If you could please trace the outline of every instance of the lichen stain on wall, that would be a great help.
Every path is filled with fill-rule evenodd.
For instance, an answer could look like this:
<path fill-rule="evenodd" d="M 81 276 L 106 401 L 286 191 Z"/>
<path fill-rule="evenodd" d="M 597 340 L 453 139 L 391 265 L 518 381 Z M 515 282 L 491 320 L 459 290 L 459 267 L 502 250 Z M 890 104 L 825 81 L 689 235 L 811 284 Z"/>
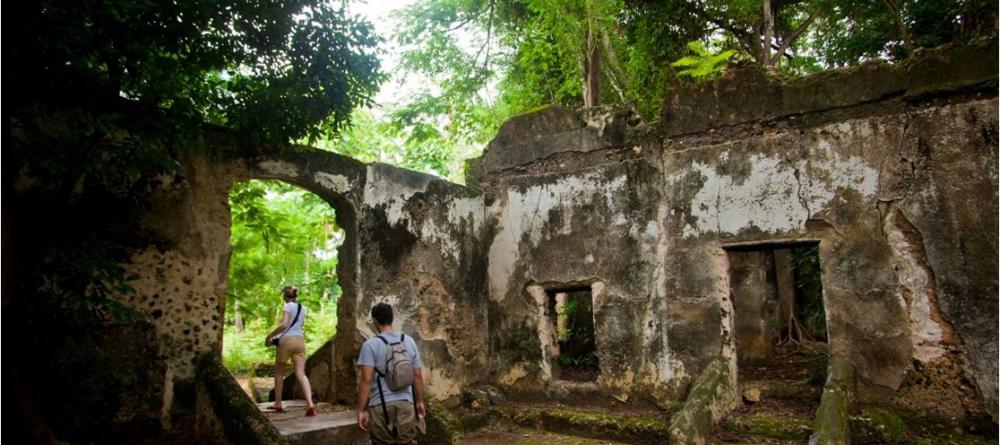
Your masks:
<path fill-rule="evenodd" d="M 552 183 L 527 186 L 521 189 L 511 188 L 505 189 L 499 203 L 489 207 L 489 214 L 499 221 L 498 232 L 490 244 L 488 273 L 491 287 L 490 296 L 496 301 L 502 301 L 508 295 L 510 278 L 519 259 L 519 250 L 523 241 L 527 241 L 529 246 L 535 247 L 546 233 L 543 229 L 549 221 L 550 212 L 554 209 L 561 210 L 563 225 L 554 233 L 563 234 L 573 233 L 572 218 L 574 210 L 599 200 L 607 208 L 614 208 L 614 194 L 623 190 L 628 182 L 625 174 L 607 180 L 598 173 L 591 173 L 577 176 L 562 177 Z M 622 213 L 616 212 L 611 224 L 624 227 L 628 222 Z"/>
<path fill-rule="evenodd" d="M 351 191 L 353 187 L 348 178 L 345 176 L 337 174 L 333 174 L 322 172 L 318 172 L 314 174 L 314 181 L 334 192 L 343 194 Z"/>
<path fill-rule="evenodd" d="M 668 186 L 681 187 L 683 183 L 699 182 L 701 186 L 691 198 L 690 207 L 694 222 L 686 223 L 683 228 L 683 237 L 697 237 L 708 233 L 735 234 L 751 226 L 768 233 L 788 232 L 801 229 L 814 212 L 831 204 L 840 188 L 854 189 L 866 198 L 873 196 L 877 187 L 878 171 L 862 156 L 845 156 L 830 140 L 818 135 L 825 134 L 849 135 L 844 139 L 867 138 L 872 133 L 865 122 L 855 122 L 851 124 L 841 123 L 810 131 L 816 136 L 803 159 L 784 158 L 781 153 L 752 153 L 748 155 L 733 155 L 734 149 L 730 147 L 701 147 L 707 151 L 723 149 L 714 163 L 692 161 L 689 170 L 680 170 L 667 176 Z M 720 165 L 727 163 L 735 156 L 745 156 L 750 170 L 740 175 L 721 172 Z M 794 137 L 786 133 L 774 137 L 784 139 Z M 765 139 L 759 143 L 765 145 L 776 142 Z M 693 181 L 691 175 L 698 176 Z"/>

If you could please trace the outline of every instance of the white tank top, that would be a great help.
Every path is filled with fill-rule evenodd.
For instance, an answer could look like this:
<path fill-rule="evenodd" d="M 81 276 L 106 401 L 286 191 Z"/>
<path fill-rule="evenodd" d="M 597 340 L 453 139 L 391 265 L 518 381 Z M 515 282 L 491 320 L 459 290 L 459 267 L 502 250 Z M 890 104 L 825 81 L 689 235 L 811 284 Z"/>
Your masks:
<path fill-rule="evenodd" d="M 306 316 L 307 310 L 306 306 L 302 306 L 298 318 L 286 332 L 281 336 L 285 336 L 294 337 L 292 336 L 304 337 L 303 330 L 304 323 Z M 300 304 L 293 301 L 284 304 L 283 311 L 289 313 L 289 322 L 291 322 L 295 317 L 297 311 Z"/>

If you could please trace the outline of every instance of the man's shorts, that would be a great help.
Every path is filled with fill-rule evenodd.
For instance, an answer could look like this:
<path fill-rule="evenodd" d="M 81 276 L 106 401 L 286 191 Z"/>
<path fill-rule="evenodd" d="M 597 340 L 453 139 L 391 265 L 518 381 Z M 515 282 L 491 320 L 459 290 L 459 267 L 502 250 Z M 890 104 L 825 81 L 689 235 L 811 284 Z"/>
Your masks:
<path fill-rule="evenodd" d="M 305 359 L 305 349 L 304 338 L 300 336 L 281 336 L 277 350 L 277 363 L 287 363 L 289 358 L 299 358 L 303 360 Z"/>
<path fill-rule="evenodd" d="M 392 427 L 387 423 L 380 403 L 368 406 L 368 427 L 371 440 L 374 445 L 389 444 L 414 444 L 417 429 L 415 410 L 413 402 L 406 400 L 385 402 L 391 424 L 395 424 L 397 433 L 395 437 L 391 433 Z"/>

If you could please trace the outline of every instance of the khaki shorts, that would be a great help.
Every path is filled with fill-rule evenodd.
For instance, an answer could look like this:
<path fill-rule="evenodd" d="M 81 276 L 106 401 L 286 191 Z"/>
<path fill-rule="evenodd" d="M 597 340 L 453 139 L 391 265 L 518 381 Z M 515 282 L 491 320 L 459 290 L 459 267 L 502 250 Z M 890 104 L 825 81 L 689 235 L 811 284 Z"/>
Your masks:
<path fill-rule="evenodd" d="M 277 349 L 277 363 L 286 364 L 289 358 L 295 359 L 297 358 L 305 360 L 305 349 L 304 338 L 300 336 L 282 336 Z"/>
<path fill-rule="evenodd" d="M 386 444 L 413 444 L 417 432 L 416 423 L 416 415 L 413 403 L 407 400 L 385 402 L 388 411 L 390 422 L 396 425 L 397 431 L 397 437 L 392 437 L 391 426 L 387 426 L 381 403 L 368 406 L 368 428 L 372 443 L 377 445 Z"/>

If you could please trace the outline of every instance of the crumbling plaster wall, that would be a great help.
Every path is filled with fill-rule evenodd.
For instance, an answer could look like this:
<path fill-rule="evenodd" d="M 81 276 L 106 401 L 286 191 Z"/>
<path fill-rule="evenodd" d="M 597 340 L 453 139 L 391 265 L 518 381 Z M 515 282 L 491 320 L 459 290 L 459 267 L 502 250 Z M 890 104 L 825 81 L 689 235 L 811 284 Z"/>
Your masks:
<path fill-rule="evenodd" d="M 819 241 L 831 350 L 850 356 L 870 402 L 884 400 L 925 415 L 954 420 L 987 412 L 996 420 L 997 304 L 997 110 L 995 70 L 977 65 L 996 58 L 995 42 L 923 53 L 920 58 L 896 66 L 872 65 L 783 84 L 757 71 L 742 71 L 695 91 L 681 91 L 664 105 L 664 122 L 651 126 L 634 126 L 625 113 L 597 109 L 574 112 L 554 107 L 508 121 L 480 160 L 471 163 L 472 175 L 484 192 L 489 225 L 496 225 L 489 244 L 488 346 L 496 381 L 514 390 L 538 390 L 550 383 L 552 350 L 536 289 L 600 283 L 594 310 L 601 373 L 598 383 L 606 393 L 621 400 L 650 398 L 657 402 L 682 397 L 686 386 L 714 355 L 734 355 L 726 246 L 789 240 Z"/>
<path fill-rule="evenodd" d="M 333 370 L 327 361 L 315 361 L 326 369 L 309 369 L 309 374 L 323 380 L 324 392 L 331 400 L 352 401 L 355 388 L 355 362 L 362 341 L 373 333 L 368 310 L 378 301 L 388 301 L 396 307 L 396 326 L 417 340 L 429 365 L 425 380 L 430 394 L 440 399 L 457 395 L 476 370 L 485 336 L 477 327 L 486 313 L 479 301 L 485 267 L 481 236 L 484 226 L 482 199 L 434 177 L 381 164 L 368 165 L 334 154 L 309 148 L 253 158 L 185 156 L 185 176 L 171 179 L 155 194 L 152 210 L 143 221 L 156 242 L 135 253 L 128 268 L 140 278 L 133 283 L 137 292 L 125 302 L 145 312 L 153 322 L 166 364 L 163 416 L 165 423 L 178 408 L 174 399 L 193 400 L 194 359 L 203 351 L 221 352 L 228 259 L 231 253 L 228 193 L 233 183 L 253 179 L 277 179 L 303 187 L 331 203 L 347 236 L 339 251 L 338 276 L 343 292 L 339 305 Z M 275 290 L 275 305 L 280 303 Z M 175 387 L 183 393 L 175 396 Z"/>

